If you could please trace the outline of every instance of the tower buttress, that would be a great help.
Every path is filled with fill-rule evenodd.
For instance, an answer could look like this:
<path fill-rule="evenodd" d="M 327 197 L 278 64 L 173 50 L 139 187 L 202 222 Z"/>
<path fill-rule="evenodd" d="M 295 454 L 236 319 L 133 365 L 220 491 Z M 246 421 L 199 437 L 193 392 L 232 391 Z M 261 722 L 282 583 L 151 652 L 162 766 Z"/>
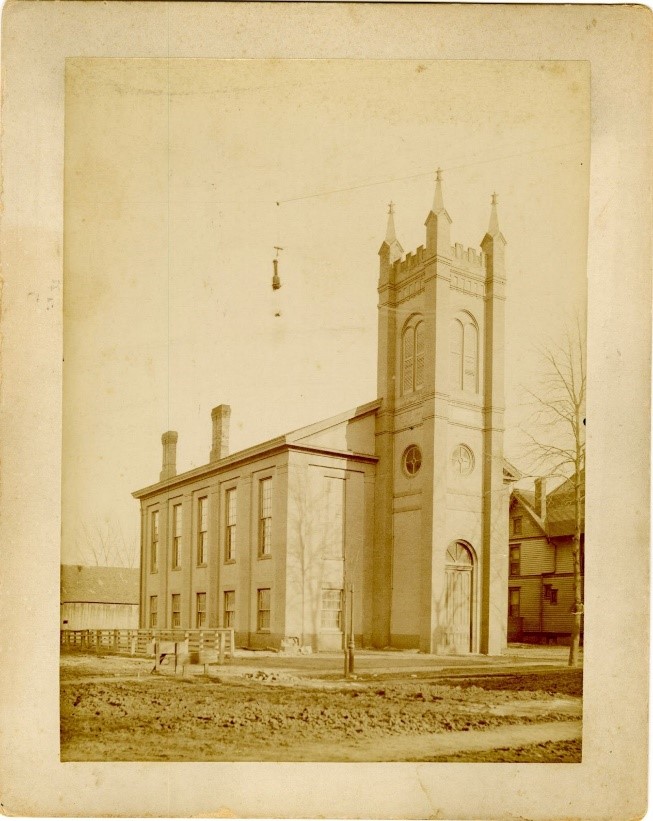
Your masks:
<path fill-rule="evenodd" d="M 504 600 L 508 582 L 508 510 L 508 494 L 503 479 L 504 412 L 505 308 L 505 288 L 506 284 L 505 255 L 506 240 L 500 230 L 497 209 L 497 194 L 492 194 L 489 227 L 480 245 L 486 258 L 485 336 L 484 342 L 485 356 L 483 474 L 483 556 L 481 653 L 498 654 L 505 650 L 507 630 L 507 607 L 500 612 L 494 608 Z"/>

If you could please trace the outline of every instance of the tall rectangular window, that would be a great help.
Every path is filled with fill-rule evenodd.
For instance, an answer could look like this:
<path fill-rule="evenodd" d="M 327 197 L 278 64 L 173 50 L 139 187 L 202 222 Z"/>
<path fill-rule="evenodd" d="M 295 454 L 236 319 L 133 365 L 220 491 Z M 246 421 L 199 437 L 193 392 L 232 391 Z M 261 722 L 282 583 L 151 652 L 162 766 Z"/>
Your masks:
<path fill-rule="evenodd" d="M 265 588 L 257 590 L 257 631 L 270 631 L 270 609 L 271 593 L 270 588 Z"/>
<path fill-rule="evenodd" d="M 522 531 L 523 519 L 520 515 L 513 518 L 513 535 L 522 535 Z"/>
<path fill-rule="evenodd" d="M 520 563 L 521 545 L 510 545 L 510 563 L 509 572 L 511 576 L 520 576 Z"/>
<path fill-rule="evenodd" d="M 520 588 L 509 588 L 509 617 L 520 617 Z"/>
<path fill-rule="evenodd" d="M 171 599 L 172 599 L 171 614 L 171 628 L 179 628 L 181 624 L 181 598 L 180 594 L 172 594 Z"/>
<path fill-rule="evenodd" d="M 202 565 L 206 564 L 207 558 L 208 532 L 208 497 L 200 497 L 198 500 L 198 531 L 197 554 L 197 564 Z"/>
<path fill-rule="evenodd" d="M 196 628 L 203 628 L 206 624 L 206 593 L 202 592 L 196 594 Z"/>
<path fill-rule="evenodd" d="M 158 600 L 157 596 L 150 596 L 149 605 L 150 603 L 149 614 L 149 624 L 150 628 L 157 628 L 158 604 Z"/>
<path fill-rule="evenodd" d="M 180 567 L 181 561 L 182 524 L 182 508 L 181 504 L 174 505 L 172 510 L 173 516 L 172 531 L 173 535 L 172 556 L 172 566 L 175 570 Z"/>
<path fill-rule="evenodd" d="M 322 589 L 321 625 L 322 629 L 333 629 L 342 630 L 342 589 Z"/>
<path fill-rule="evenodd" d="M 235 590 L 226 590 L 224 593 L 223 622 L 223 627 L 235 627 Z"/>
<path fill-rule="evenodd" d="M 159 533 L 159 510 L 152 512 L 151 516 L 150 537 L 150 569 L 152 573 L 157 572 Z"/>
<path fill-rule="evenodd" d="M 271 552 L 272 514 L 272 478 L 260 479 L 259 490 L 259 556 L 269 556 Z"/>
<path fill-rule="evenodd" d="M 226 491 L 225 498 L 225 509 L 226 513 L 225 528 L 225 561 L 234 561 L 236 557 L 236 523 L 237 509 L 236 505 L 237 499 L 235 487 Z"/>
<path fill-rule="evenodd" d="M 323 558 L 342 558 L 344 550 L 344 494 L 345 482 L 343 478 L 326 476 L 324 480 L 325 503 L 324 508 L 324 520 L 322 529 L 323 545 Z"/>

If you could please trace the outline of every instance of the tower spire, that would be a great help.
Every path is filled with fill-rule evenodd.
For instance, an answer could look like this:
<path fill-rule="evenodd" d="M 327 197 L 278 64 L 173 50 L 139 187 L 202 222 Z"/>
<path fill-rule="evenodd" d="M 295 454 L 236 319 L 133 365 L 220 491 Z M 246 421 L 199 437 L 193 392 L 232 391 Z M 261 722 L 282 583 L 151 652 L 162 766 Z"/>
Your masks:
<path fill-rule="evenodd" d="M 444 206 L 442 188 L 442 169 L 438 167 L 436 174 L 435 189 L 433 203 L 425 222 L 426 229 L 426 247 L 429 252 L 436 253 L 442 256 L 451 256 L 449 231 L 451 219 Z"/>
<path fill-rule="evenodd" d="M 403 254 L 403 249 L 397 238 L 394 221 L 394 203 L 390 202 L 388 206 L 388 215 L 386 233 L 385 238 L 379 250 L 380 261 L 381 279 L 386 281 L 389 277 L 391 268 L 395 261 L 401 258 Z"/>
<path fill-rule="evenodd" d="M 394 203 L 391 201 L 388 206 L 388 216 L 386 234 L 385 238 L 385 242 L 390 246 L 397 240 L 394 222 Z"/>
<path fill-rule="evenodd" d="M 487 233 L 491 236 L 495 236 L 500 233 L 497 206 L 497 194 L 493 192 L 491 200 L 491 211 L 489 225 Z"/>
<path fill-rule="evenodd" d="M 438 167 L 436 174 L 436 183 L 432 211 L 436 214 L 444 210 L 442 187 L 442 170 Z"/>

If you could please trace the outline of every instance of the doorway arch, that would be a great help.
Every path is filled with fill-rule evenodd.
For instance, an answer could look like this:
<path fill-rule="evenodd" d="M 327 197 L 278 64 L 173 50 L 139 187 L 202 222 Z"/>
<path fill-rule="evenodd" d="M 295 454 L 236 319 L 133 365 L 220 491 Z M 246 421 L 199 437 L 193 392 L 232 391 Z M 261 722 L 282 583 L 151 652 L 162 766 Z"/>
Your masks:
<path fill-rule="evenodd" d="M 446 643 L 450 652 L 457 654 L 465 654 L 472 651 L 473 643 L 473 612 L 475 571 L 475 559 L 473 551 L 469 545 L 462 541 L 454 541 L 447 549 L 445 565 L 445 617 Z"/>

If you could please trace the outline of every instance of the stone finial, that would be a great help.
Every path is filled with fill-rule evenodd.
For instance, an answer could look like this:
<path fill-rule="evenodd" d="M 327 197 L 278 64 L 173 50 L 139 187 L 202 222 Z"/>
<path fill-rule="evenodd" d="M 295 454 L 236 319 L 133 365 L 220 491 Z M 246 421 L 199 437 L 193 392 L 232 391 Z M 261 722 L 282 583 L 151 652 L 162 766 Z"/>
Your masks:
<path fill-rule="evenodd" d="M 436 172 L 436 181 L 432 211 L 435 215 L 444 210 L 442 187 L 442 171 L 439 167 Z"/>
<path fill-rule="evenodd" d="M 229 454 L 229 432 L 231 409 L 229 405 L 223 404 L 213 408 L 211 413 L 212 421 L 212 447 L 210 455 L 210 462 L 218 461 Z"/>
<path fill-rule="evenodd" d="M 178 438 L 178 433 L 175 431 L 168 431 L 162 434 L 162 469 L 160 473 L 160 482 L 173 477 L 176 475 L 176 450 Z"/>
<path fill-rule="evenodd" d="M 491 200 L 491 211 L 489 225 L 487 233 L 491 236 L 494 236 L 500 233 L 497 206 L 498 197 L 496 193 L 493 193 Z"/>
<path fill-rule="evenodd" d="M 397 238 L 396 233 L 394 219 L 394 203 L 391 201 L 388 205 L 388 215 L 385 239 L 381 246 L 379 253 L 381 260 L 381 272 L 383 277 L 384 271 L 387 275 L 387 268 L 390 266 L 403 255 L 403 249 Z"/>
<path fill-rule="evenodd" d="M 432 207 L 425 221 L 426 231 L 426 247 L 429 252 L 447 257 L 451 257 L 450 236 L 451 219 L 444 206 L 442 186 L 442 171 L 439 167 L 436 172 L 435 190 Z"/>

